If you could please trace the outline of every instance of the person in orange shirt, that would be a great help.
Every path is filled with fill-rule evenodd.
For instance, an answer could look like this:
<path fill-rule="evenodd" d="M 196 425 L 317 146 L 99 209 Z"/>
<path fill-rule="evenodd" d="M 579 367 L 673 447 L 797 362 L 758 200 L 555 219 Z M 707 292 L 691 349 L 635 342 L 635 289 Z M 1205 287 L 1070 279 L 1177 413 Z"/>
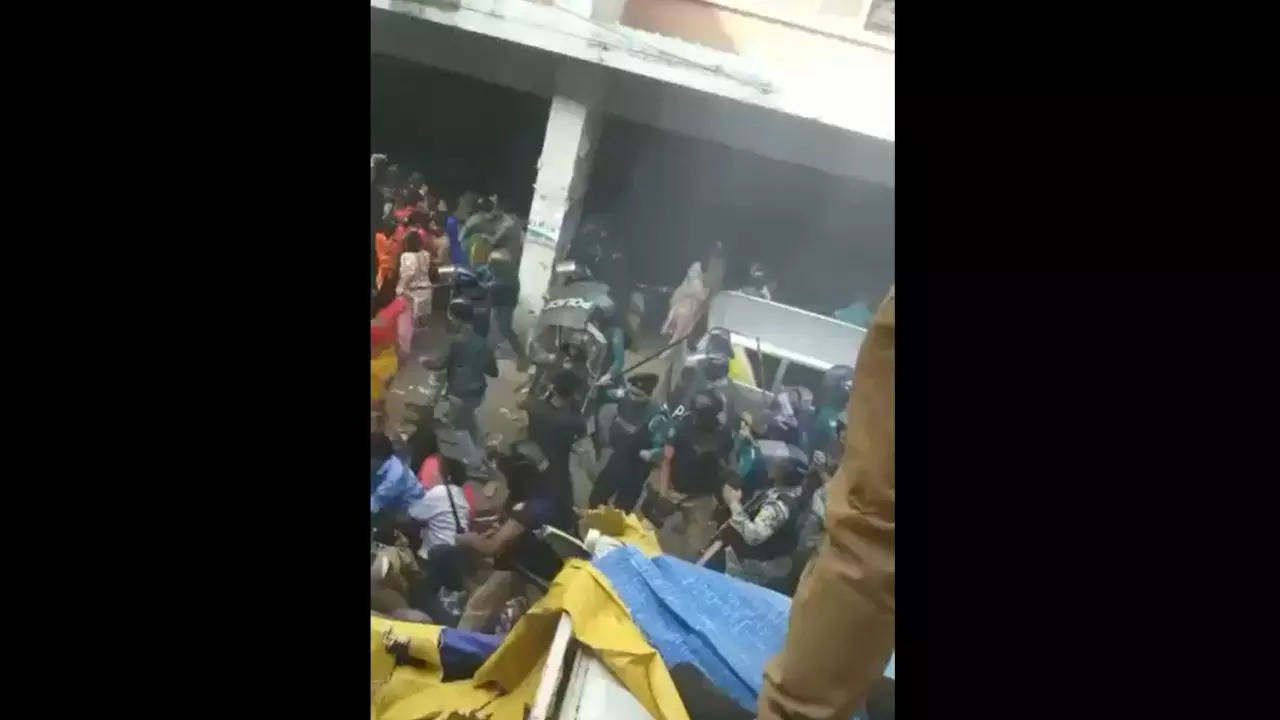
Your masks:
<path fill-rule="evenodd" d="M 394 268 L 398 267 L 400 254 L 403 250 L 402 241 L 402 236 L 395 233 L 395 223 L 390 220 L 384 220 L 379 224 L 378 231 L 375 237 L 375 249 L 377 257 L 378 267 L 376 282 L 376 287 L 380 289 Z"/>

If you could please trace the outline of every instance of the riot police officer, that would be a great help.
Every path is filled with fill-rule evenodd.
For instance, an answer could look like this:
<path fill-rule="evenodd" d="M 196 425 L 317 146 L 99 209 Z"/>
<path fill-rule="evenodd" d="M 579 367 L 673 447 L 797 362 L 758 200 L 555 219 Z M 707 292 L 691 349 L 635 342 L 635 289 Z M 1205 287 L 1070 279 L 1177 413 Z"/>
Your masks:
<path fill-rule="evenodd" d="M 829 457 L 841 457 L 838 445 L 838 424 L 849 400 L 852 386 L 853 368 L 846 365 L 834 365 L 823 374 L 818 405 L 806 433 L 807 448 L 810 453 L 816 450 L 822 451 Z"/>
<path fill-rule="evenodd" d="M 701 390 L 693 394 L 689 411 L 676 420 L 676 424 L 663 448 L 663 458 L 655 490 L 647 499 L 643 512 L 659 528 L 659 543 L 669 553 L 693 562 L 714 536 L 717 528 L 714 518 L 721 487 L 732 472 L 727 464 L 733 445 L 732 437 L 723 423 L 724 407 L 720 395 L 709 390 Z"/>
<path fill-rule="evenodd" d="M 574 500 L 570 472 L 570 458 L 576 443 L 587 434 L 587 426 L 577 403 L 577 392 L 581 383 L 577 374 L 567 369 L 561 369 L 551 376 L 551 390 L 546 397 L 531 397 L 526 405 L 528 416 L 528 438 L 539 446 L 547 459 L 547 467 L 543 472 L 547 486 L 555 491 L 560 499 L 571 507 Z"/>
<path fill-rule="evenodd" d="M 629 376 L 626 389 L 616 406 L 616 412 L 609 425 L 608 436 L 611 455 L 596 480 L 589 499 L 589 507 L 596 507 L 612 500 L 614 506 L 628 513 L 635 507 L 654 459 L 658 457 L 670 431 L 669 419 L 661 406 L 651 398 L 659 377 L 653 373 L 642 373 Z"/>
<path fill-rule="evenodd" d="M 759 492 L 766 489 L 771 485 L 766 467 L 766 459 L 760 448 L 759 440 L 771 440 L 799 447 L 803 446 L 803 428 L 807 426 L 812 410 L 812 398 L 807 388 L 802 387 L 784 387 L 773 399 L 768 409 L 753 418 L 751 423 L 742 422 L 736 436 L 732 464 L 740 481 L 744 500 L 748 502 Z"/>
<path fill-rule="evenodd" d="M 728 547 L 725 558 L 727 574 L 782 592 L 786 592 L 799 534 L 799 522 L 802 515 L 803 482 L 808 472 L 808 462 L 803 451 L 797 446 L 771 440 L 760 440 L 759 445 L 764 465 L 773 483 L 749 511 L 741 504 L 742 492 L 728 483 L 720 491 L 731 514 L 724 534 Z"/>
<path fill-rule="evenodd" d="M 625 363 L 625 351 L 626 341 L 623 326 L 623 310 L 613 296 L 611 290 L 607 294 L 593 298 L 590 318 L 586 333 L 591 334 L 592 328 L 602 336 L 596 340 L 603 340 L 607 345 L 609 356 L 609 364 L 605 372 L 597 381 L 597 385 L 607 385 L 619 379 Z M 590 276 L 589 272 L 570 274 L 566 280 L 566 285 L 570 285 L 576 281 Z"/>
<path fill-rule="evenodd" d="M 566 368 L 578 373 L 585 390 L 594 381 L 596 385 L 609 385 L 619 379 L 625 362 L 625 339 L 618 306 L 609 295 L 605 286 L 597 282 L 582 282 L 590 280 L 590 271 L 574 262 L 565 262 L 556 267 L 556 275 L 564 284 L 556 291 L 562 296 L 549 302 L 544 312 L 560 304 L 586 309 L 587 316 L 581 327 L 563 327 L 559 332 L 559 341 L 554 360 L 538 364 L 532 384 L 532 395 L 542 395 L 545 391 L 544 382 L 548 379 L 547 373 Z M 588 372 L 589 359 L 594 356 L 592 347 L 604 343 L 610 363 L 597 379 Z M 563 291 L 582 281 L 581 297 L 574 297 L 575 291 Z"/>
<path fill-rule="evenodd" d="M 736 391 L 729 377 L 729 365 L 734 352 L 728 331 L 722 328 L 712 328 L 700 344 L 701 351 L 690 357 L 690 363 L 681 370 L 679 380 L 671 394 L 670 406 L 674 417 L 689 411 L 689 401 L 699 392 L 706 391 L 715 394 L 719 399 L 721 410 L 719 422 L 731 431 L 736 430 L 740 417 Z"/>

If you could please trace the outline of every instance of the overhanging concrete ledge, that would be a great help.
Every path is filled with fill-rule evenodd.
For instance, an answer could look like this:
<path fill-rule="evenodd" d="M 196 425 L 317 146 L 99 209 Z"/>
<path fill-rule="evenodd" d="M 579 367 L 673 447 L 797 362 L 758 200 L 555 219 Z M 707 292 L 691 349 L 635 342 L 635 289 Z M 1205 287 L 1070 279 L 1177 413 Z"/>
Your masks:
<path fill-rule="evenodd" d="M 880 49 L 852 44 L 841 67 L 817 67 L 803 77 L 787 76 L 740 56 L 613 23 L 604 23 L 559 7 L 520 0 L 461 0 L 437 3 L 396 0 L 370 0 L 373 7 L 539 49 L 788 114 L 889 142 L 894 141 L 894 54 Z"/>

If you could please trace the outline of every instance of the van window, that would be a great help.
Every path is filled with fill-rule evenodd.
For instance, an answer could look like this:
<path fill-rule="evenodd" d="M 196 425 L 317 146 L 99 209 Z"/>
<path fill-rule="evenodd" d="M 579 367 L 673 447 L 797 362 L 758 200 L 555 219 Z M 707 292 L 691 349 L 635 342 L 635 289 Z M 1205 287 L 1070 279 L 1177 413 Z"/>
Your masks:
<path fill-rule="evenodd" d="M 770 389 L 777 376 L 778 369 L 781 364 L 781 359 L 768 353 L 758 353 L 754 348 L 742 347 L 749 360 L 755 373 L 757 382 L 762 389 Z"/>
<path fill-rule="evenodd" d="M 814 368 L 804 366 L 798 363 L 793 362 L 788 365 L 781 385 L 788 386 L 800 386 L 808 388 L 817 399 L 821 394 L 823 372 Z"/>

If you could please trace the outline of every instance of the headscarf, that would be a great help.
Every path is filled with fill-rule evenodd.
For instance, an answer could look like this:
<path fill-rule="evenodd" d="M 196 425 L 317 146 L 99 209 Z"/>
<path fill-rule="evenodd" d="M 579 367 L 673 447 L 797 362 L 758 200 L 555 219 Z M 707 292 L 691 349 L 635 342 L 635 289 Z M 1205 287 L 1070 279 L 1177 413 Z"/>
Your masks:
<path fill-rule="evenodd" d="M 672 295 L 671 304 L 674 305 L 684 302 L 694 301 L 699 303 L 706 299 L 708 291 L 705 286 L 701 262 L 694 261 L 689 268 L 683 281 L 675 290 Z"/>
<path fill-rule="evenodd" d="M 669 334 L 673 337 L 681 337 L 694 327 L 701 313 L 702 307 L 708 295 L 708 291 L 704 284 L 702 267 L 701 263 L 695 261 L 690 266 L 682 283 L 676 288 L 671 297 L 669 313 L 662 330 L 663 334 Z"/>

